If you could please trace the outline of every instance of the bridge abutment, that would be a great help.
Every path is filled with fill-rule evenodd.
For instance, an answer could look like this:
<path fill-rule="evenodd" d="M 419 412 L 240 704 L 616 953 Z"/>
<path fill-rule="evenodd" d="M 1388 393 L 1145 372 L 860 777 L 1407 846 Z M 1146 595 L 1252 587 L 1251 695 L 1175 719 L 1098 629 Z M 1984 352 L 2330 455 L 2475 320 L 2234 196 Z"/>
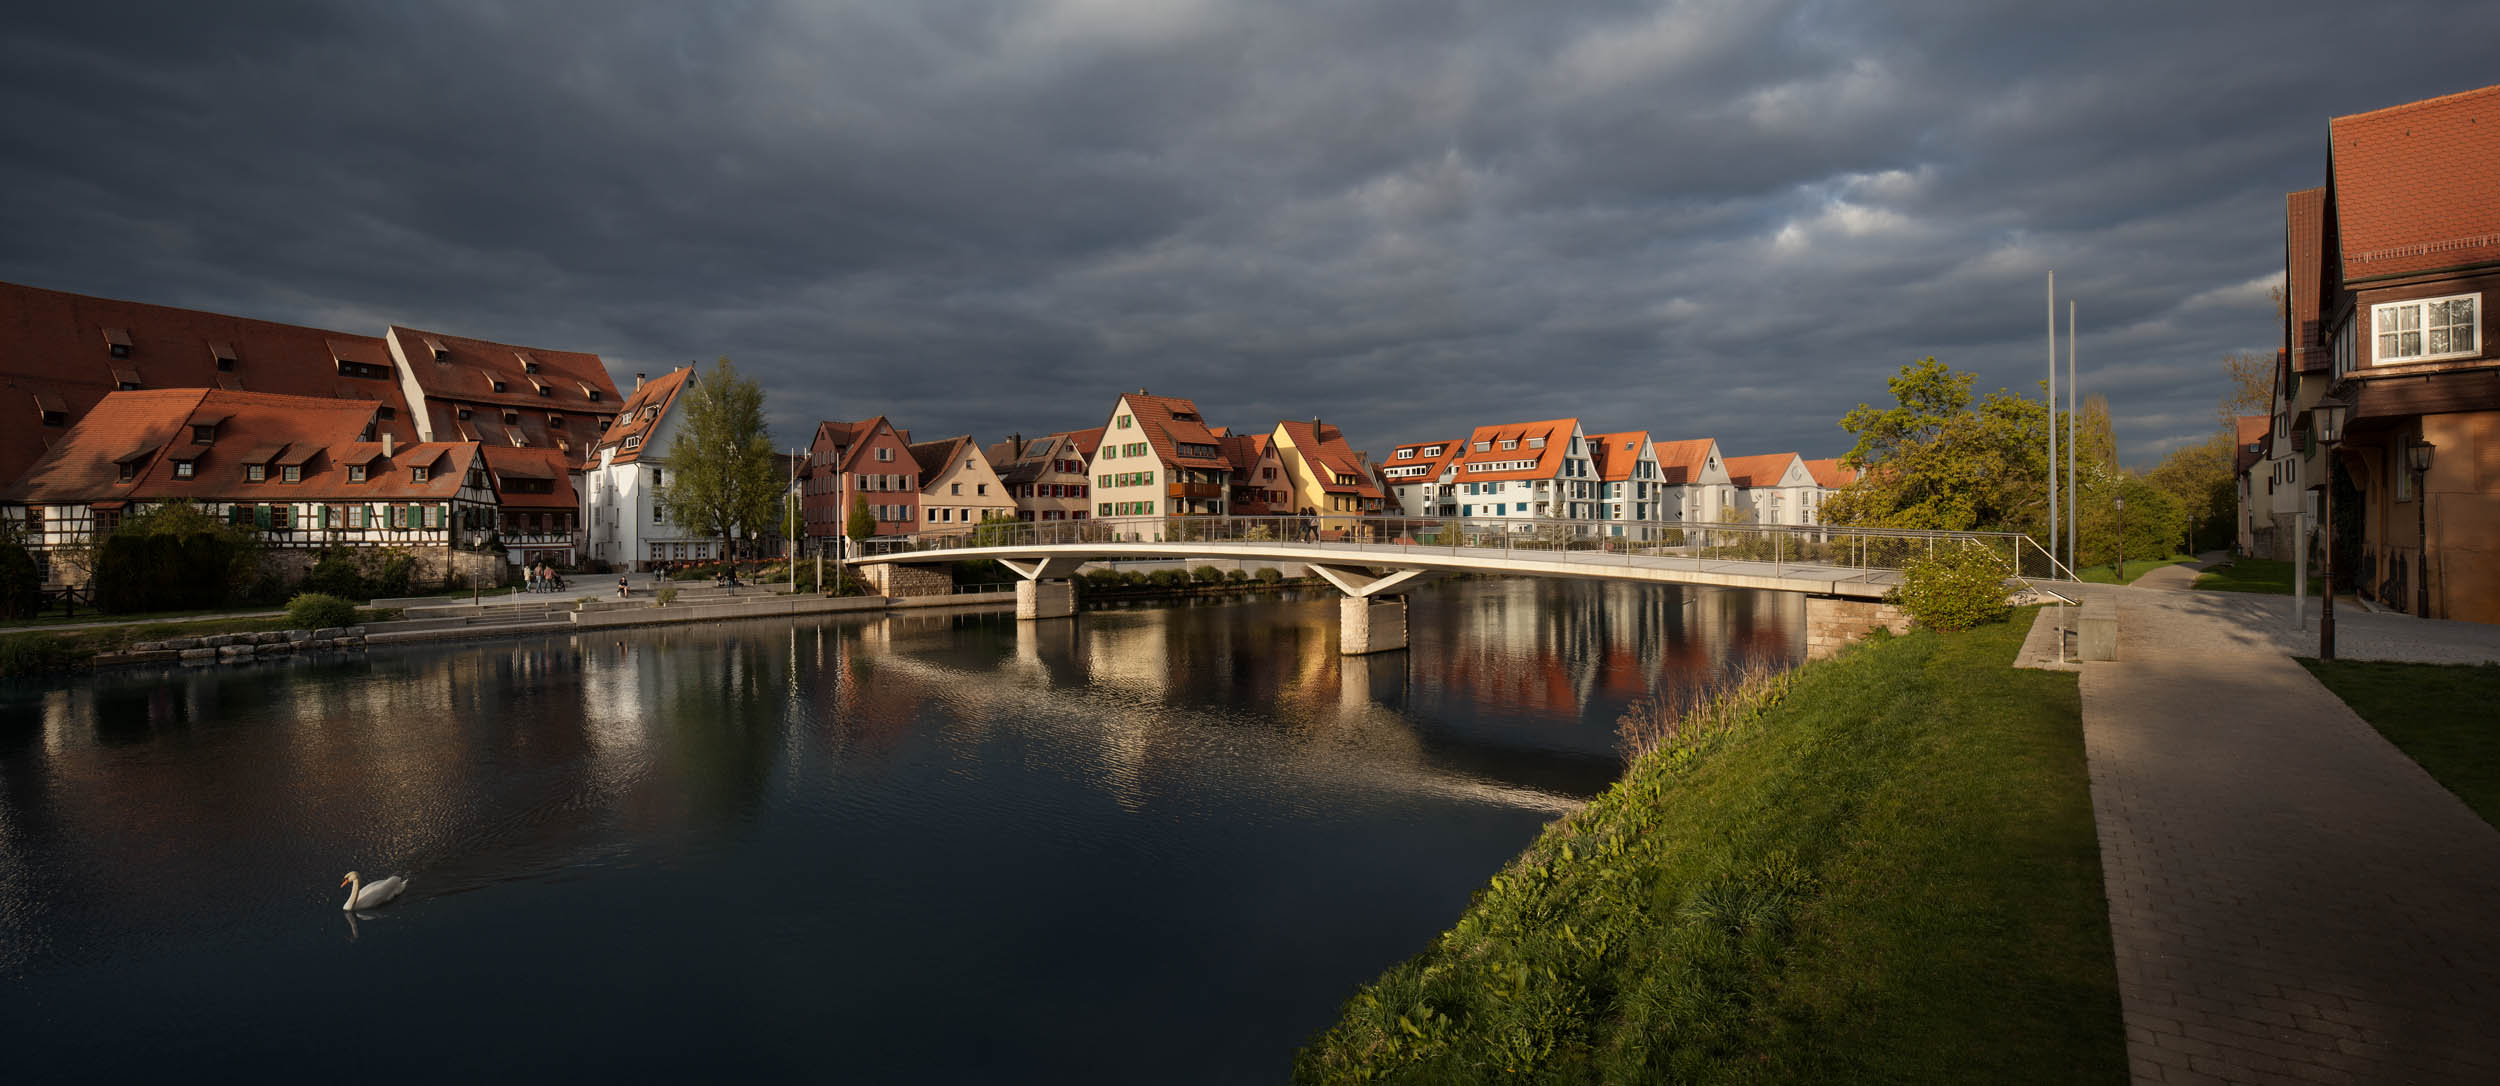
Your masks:
<path fill-rule="evenodd" d="M 1806 601 L 1807 660 L 1828 659 L 1880 627 L 1898 635 L 1907 632 L 1911 623 L 1909 616 L 1896 605 L 1879 600 L 1847 599 L 1830 596 L 1809 596 Z"/>
<path fill-rule="evenodd" d="M 1029 579 L 1017 581 L 1016 590 L 1017 602 L 1016 615 L 1019 620 L 1036 620 L 1072 617 L 1076 612 L 1076 592 L 1074 582 L 1067 580 L 1050 580 Z"/>
<path fill-rule="evenodd" d="M 1408 645 L 1406 613 L 1407 607 L 1404 597 L 1387 598 L 1348 596 L 1340 599 L 1340 650 L 1342 655 L 1357 656 L 1405 649 Z"/>

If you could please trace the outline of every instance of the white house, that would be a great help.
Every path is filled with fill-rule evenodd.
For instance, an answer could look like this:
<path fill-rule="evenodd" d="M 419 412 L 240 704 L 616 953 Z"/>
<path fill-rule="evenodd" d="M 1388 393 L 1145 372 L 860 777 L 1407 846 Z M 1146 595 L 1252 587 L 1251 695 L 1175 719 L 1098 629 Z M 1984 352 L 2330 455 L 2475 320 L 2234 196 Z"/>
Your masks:
<path fill-rule="evenodd" d="M 1667 494 L 1666 520 L 1696 523 L 1722 522 L 1728 510 L 1738 508 L 1736 491 L 1714 438 L 1654 442 L 1655 453 Z"/>
<path fill-rule="evenodd" d="M 1772 525 L 1801 525 L 1813 522 L 1808 512 L 1815 504 L 1816 481 L 1800 455 L 1790 452 L 1728 458 L 1724 467 L 1737 493 L 1737 506 L 1748 522 Z"/>
<path fill-rule="evenodd" d="M 584 495 L 590 558 L 643 570 L 655 562 L 719 557 L 717 540 L 695 536 L 669 516 L 656 492 L 667 483 L 666 451 L 676 435 L 681 415 L 673 410 L 697 379 L 693 366 L 687 366 L 647 381 L 638 373 L 634 390 L 626 397 L 610 427 L 598 439 L 585 470 Z"/>
<path fill-rule="evenodd" d="M 1477 427 L 1470 437 L 1448 485 L 1450 492 L 1443 506 L 1455 504 L 1457 517 L 1521 521 L 1515 528 L 1530 531 L 1534 519 L 1596 519 L 1601 483 L 1585 436 L 1576 418 Z"/>

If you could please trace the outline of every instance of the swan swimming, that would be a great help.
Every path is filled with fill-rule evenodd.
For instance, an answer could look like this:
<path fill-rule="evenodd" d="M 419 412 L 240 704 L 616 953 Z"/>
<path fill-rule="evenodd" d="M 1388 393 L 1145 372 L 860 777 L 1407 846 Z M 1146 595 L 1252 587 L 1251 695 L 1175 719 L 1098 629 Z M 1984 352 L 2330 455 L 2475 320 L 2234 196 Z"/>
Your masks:
<path fill-rule="evenodd" d="M 408 880 L 403 876 L 392 876 L 377 881 L 370 885 L 364 885 L 358 872 L 351 871 L 344 876 L 340 885 L 350 887 L 350 893 L 341 909 L 345 911 L 374 908 L 395 899 L 407 888 Z"/>

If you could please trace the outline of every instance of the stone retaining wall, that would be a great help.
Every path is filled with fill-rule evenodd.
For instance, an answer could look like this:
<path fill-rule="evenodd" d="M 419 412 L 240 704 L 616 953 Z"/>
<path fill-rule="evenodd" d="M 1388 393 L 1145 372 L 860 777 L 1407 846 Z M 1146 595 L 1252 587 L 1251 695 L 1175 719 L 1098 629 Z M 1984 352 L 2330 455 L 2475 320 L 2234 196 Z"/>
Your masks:
<path fill-rule="evenodd" d="M 304 629 L 209 635 L 136 643 L 126 652 L 97 654 L 93 662 L 95 666 L 178 662 L 188 665 L 203 665 L 221 662 L 239 662 L 307 652 L 361 650 L 367 638 L 364 625 L 340 628 Z"/>
<path fill-rule="evenodd" d="M 1911 618 L 1896 605 L 1878 600 L 1856 600 L 1814 596 L 1808 598 L 1806 607 L 1807 655 L 1808 660 L 1831 658 L 1878 627 L 1896 634 L 1906 633 L 1911 625 Z"/>
<path fill-rule="evenodd" d="M 902 598 L 953 594 L 954 583 L 951 570 L 943 567 L 915 566 L 898 563 L 883 563 L 854 568 L 857 575 L 882 596 Z"/>

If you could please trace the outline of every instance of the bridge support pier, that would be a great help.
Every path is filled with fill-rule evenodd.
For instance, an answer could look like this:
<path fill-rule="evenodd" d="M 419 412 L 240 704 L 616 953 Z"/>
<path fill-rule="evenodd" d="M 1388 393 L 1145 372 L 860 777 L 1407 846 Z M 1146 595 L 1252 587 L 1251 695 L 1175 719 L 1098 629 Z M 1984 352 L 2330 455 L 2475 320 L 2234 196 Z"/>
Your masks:
<path fill-rule="evenodd" d="M 1407 606 L 1403 597 L 1380 598 L 1349 596 L 1340 600 L 1340 650 L 1342 655 L 1359 656 L 1408 648 L 1406 613 Z"/>
<path fill-rule="evenodd" d="M 1076 612 L 1074 583 L 1067 580 L 1021 580 L 1016 585 L 1017 603 L 1016 615 L 1019 620 L 1035 620 L 1072 617 Z"/>

